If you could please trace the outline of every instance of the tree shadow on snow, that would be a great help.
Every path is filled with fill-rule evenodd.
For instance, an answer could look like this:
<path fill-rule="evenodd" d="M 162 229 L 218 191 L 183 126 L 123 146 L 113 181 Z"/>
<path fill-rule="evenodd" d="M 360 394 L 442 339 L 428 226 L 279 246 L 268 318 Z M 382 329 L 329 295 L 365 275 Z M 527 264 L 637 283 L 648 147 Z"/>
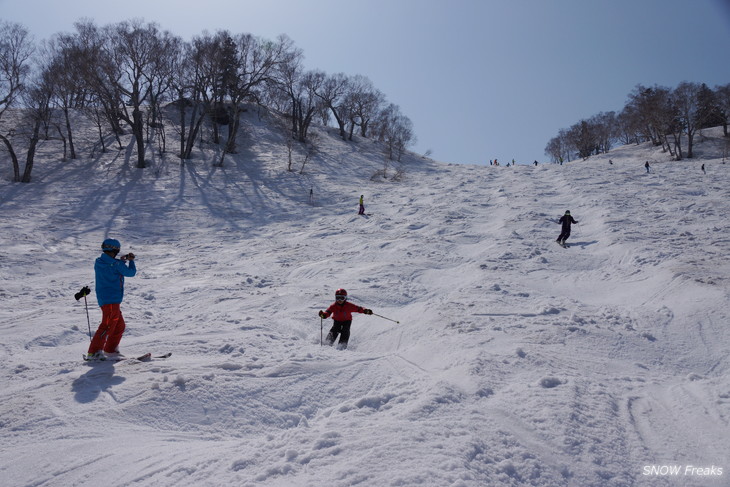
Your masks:
<path fill-rule="evenodd" d="M 95 364 L 90 366 L 90 370 L 72 382 L 72 389 L 76 401 L 80 403 L 90 403 L 96 400 L 99 396 L 101 392 L 105 392 L 113 386 L 118 385 L 125 381 L 124 377 L 114 375 L 115 370 L 113 364 Z"/>

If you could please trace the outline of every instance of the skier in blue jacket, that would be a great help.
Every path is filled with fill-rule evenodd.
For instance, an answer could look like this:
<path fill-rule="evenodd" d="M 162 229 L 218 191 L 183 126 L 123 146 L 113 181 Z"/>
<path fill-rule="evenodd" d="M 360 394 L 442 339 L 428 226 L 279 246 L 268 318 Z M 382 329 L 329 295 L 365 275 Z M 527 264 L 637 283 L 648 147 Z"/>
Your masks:
<path fill-rule="evenodd" d="M 125 323 L 120 308 L 124 293 L 124 278 L 136 276 L 135 254 L 129 253 L 117 259 L 121 246 L 119 241 L 114 239 L 106 239 L 102 244 L 102 255 L 95 260 L 95 289 L 98 303 L 102 311 L 102 320 L 90 344 L 87 357 L 91 359 L 96 358 L 103 358 L 103 354 L 119 354 L 118 347 L 125 329 Z"/>

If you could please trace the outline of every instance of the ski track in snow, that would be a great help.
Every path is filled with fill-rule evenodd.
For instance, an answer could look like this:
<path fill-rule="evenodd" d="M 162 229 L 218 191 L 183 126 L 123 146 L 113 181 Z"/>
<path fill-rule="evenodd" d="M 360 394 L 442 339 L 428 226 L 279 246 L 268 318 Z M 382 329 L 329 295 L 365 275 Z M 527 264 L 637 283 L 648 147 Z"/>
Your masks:
<path fill-rule="evenodd" d="M 406 154 L 402 182 L 369 177 L 382 166 L 382 156 L 369 140 L 343 143 L 330 131 L 319 130 L 320 152 L 301 175 L 284 171 L 285 149 L 278 136 L 252 113 L 243 128 L 250 146 L 220 169 L 210 166 L 218 154 L 210 147 L 181 167 L 171 153 L 162 159 L 150 149 L 151 168 L 136 170 L 126 151 L 91 155 L 91 142 L 77 161 L 57 163 L 50 147 L 41 146 L 32 185 L 0 183 L 0 334 L 1 434 L 0 475 L 9 486 L 106 485 L 377 486 L 725 486 L 730 472 L 730 388 L 728 346 L 730 223 L 730 175 L 707 143 L 696 148 L 709 173 L 702 176 L 697 161 L 654 162 L 652 174 L 644 174 L 643 161 L 667 158 L 649 146 L 621 147 L 585 162 L 506 168 L 442 164 Z M 138 276 L 127 279 L 123 310 L 128 326 L 121 349 L 132 352 L 174 352 L 167 361 L 84 364 L 78 359 L 88 343 L 85 307 L 72 296 L 82 285 L 93 285 L 93 261 L 105 236 L 121 239 L 123 250 L 137 253 Z M 356 314 L 347 352 L 320 346 L 318 310 L 328 307 L 336 288 L 347 287 L 352 301 L 401 323 Z M 725 473 L 717 478 L 643 476 L 644 465 L 720 466 Z M 577 220 L 567 250 L 557 246 L 558 218 L 568 208 Z M 89 304 L 92 332 L 101 317 L 92 295 Z M 358 195 L 364 194 L 368 217 L 356 215 Z M 310 187 L 315 191 L 315 204 L 307 204 Z"/>

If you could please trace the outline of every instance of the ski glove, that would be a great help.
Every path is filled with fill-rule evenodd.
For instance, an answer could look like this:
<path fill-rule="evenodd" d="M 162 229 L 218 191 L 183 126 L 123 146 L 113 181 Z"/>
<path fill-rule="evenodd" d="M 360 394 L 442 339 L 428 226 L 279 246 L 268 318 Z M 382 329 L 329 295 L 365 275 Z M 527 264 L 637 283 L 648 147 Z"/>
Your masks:
<path fill-rule="evenodd" d="M 84 286 L 79 292 L 74 295 L 74 296 L 77 301 L 86 296 L 90 294 L 91 292 L 88 286 Z"/>
<path fill-rule="evenodd" d="M 364 309 L 363 312 L 363 314 L 370 315 L 374 314 L 372 313 L 374 312 L 370 309 Z"/>
<path fill-rule="evenodd" d="M 327 318 L 327 316 L 325 312 L 321 310 L 320 310 L 318 314 L 319 314 L 320 318 Z"/>

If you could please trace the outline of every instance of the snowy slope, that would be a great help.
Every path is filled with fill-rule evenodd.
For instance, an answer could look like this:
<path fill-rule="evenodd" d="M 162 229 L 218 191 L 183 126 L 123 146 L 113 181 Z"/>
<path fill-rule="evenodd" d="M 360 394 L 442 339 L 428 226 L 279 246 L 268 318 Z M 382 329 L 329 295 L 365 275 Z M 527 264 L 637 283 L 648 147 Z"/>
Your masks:
<path fill-rule="evenodd" d="M 209 147 L 183 166 L 170 154 L 162 158 L 150 151 L 151 168 L 135 170 L 133 148 L 100 155 L 87 141 L 80 160 L 60 163 L 49 146 L 42 147 L 32 185 L 0 182 L 0 479 L 7 486 L 220 486 L 723 486 L 730 485 L 730 369 L 729 346 L 730 165 L 721 164 L 718 131 L 698 147 L 698 160 L 675 162 L 648 145 L 624 147 L 586 162 L 506 168 L 444 164 L 408 156 L 401 181 L 372 177 L 384 159 L 372 141 L 341 142 L 334 133 L 319 131 L 319 151 L 302 174 L 287 172 L 284 143 L 254 114 L 248 114 L 240 154 L 216 169 L 217 151 Z M 93 262 L 105 237 L 117 238 L 137 256 L 138 276 L 128 279 L 123 309 L 128 327 L 121 349 L 127 354 L 172 351 L 166 361 L 86 365 L 79 360 L 89 343 L 84 303 L 72 299 L 80 287 L 93 284 Z M 339 286 L 350 291 L 350 300 L 401 323 L 356 314 L 347 352 L 320 346 L 319 309 L 327 308 Z M 557 218 L 568 208 L 578 221 L 566 250 L 556 245 Z M 93 330 L 101 317 L 93 299 L 88 302 Z M 369 216 L 357 216 L 357 199 L 363 193 Z M 644 160 L 653 161 L 653 174 L 645 174 Z M 677 475 L 668 475 L 668 466 L 682 467 Z"/>

